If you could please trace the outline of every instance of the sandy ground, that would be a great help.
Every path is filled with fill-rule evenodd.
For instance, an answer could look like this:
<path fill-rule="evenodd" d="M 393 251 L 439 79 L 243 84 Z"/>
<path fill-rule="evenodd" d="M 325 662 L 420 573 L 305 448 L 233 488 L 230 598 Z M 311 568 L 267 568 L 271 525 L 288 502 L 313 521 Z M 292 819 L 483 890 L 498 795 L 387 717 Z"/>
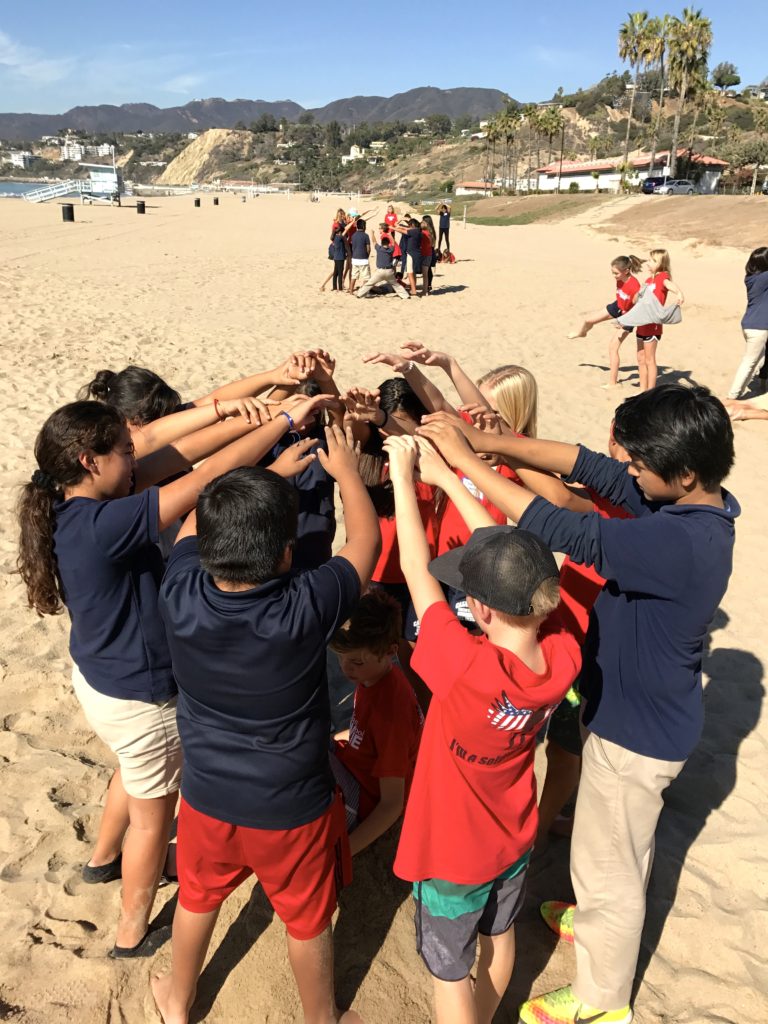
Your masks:
<path fill-rule="evenodd" d="M 0 1018 L 33 1024 L 127 1024 L 154 1019 L 146 997 L 148 975 L 169 962 L 168 945 L 153 960 L 117 965 L 106 959 L 120 899 L 117 886 L 84 887 L 78 875 L 95 832 L 112 760 L 89 731 L 70 689 L 66 618 L 40 620 L 27 610 L 14 568 L 16 532 L 11 513 L 16 485 L 30 477 L 34 434 L 51 409 L 69 400 L 97 369 L 134 362 L 154 368 L 191 398 L 244 373 L 273 365 L 291 348 L 322 343 L 338 357 L 340 384 L 374 385 L 386 375 L 360 362 L 362 354 L 415 338 L 459 354 L 472 374 L 515 360 L 535 371 L 541 390 L 540 435 L 604 447 L 615 396 L 604 391 L 608 326 L 596 329 L 588 342 L 564 338 L 579 314 L 612 300 L 609 260 L 641 239 L 664 243 L 663 224 L 678 238 L 692 200 L 667 200 L 665 222 L 647 221 L 644 198 L 580 213 L 568 222 L 504 228 L 454 226 L 455 265 L 437 273 L 435 295 L 406 304 L 391 296 L 361 302 L 317 290 L 328 269 L 326 236 L 336 202 L 266 196 L 246 203 L 224 196 L 218 209 L 207 196 L 200 210 L 186 197 L 150 201 L 146 217 L 126 209 L 76 207 L 77 223 L 63 224 L 58 206 L 0 201 L 0 273 L 2 534 L 0 538 L 3 701 L 0 740 L 0 929 L 3 935 Z M 768 1018 L 765 780 L 768 769 L 768 725 L 764 711 L 765 608 L 760 597 L 768 547 L 762 519 L 768 498 L 768 477 L 754 468 L 768 437 L 766 424 L 753 421 L 736 425 L 738 462 L 729 485 L 743 503 L 732 584 L 714 625 L 705 664 L 707 717 L 703 740 L 669 793 L 659 832 L 636 1004 L 638 1024 L 763 1024 Z M 337 971 L 340 1000 L 354 1003 L 368 1022 L 423 1024 L 430 1019 L 430 982 L 415 953 L 409 892 L 390 872 L 394 843 L 389 838 L 357 860 L 355 884 L 344 896 L 337 932 Z M 283 934 L 256 887 L 247 884 L 225 905 L 202 980 L 195 1020 L 284 1024 L 298 1019 L 298 1006 L 284 952 Z M 673 269 L 688 298 L 683 325 L 669 330 L 659 349 L 668 380 L 696 380 L 724 393 L 741 353 L 742 271 L 747 251 L 766 239 L 753 233 L 740 249 L 672 242 Z M 574 964 L 571 947 L 556 944 L 536 916 L 539 898 L 568 896 L 567 848 L 555 843 L 532 873 L 529 906 L 520 922 L 518 966 L 496 1021 L 513 1022 L 520 999 L 568 980 Z M 175 890 L 165 889 L 156 903 L 161 922 L 171 920 Z M 631 346 L 627 344 L 624 395 L 635 393 Z M 727 200 L 716 199 L 724 233 L 730 217 Z"/>

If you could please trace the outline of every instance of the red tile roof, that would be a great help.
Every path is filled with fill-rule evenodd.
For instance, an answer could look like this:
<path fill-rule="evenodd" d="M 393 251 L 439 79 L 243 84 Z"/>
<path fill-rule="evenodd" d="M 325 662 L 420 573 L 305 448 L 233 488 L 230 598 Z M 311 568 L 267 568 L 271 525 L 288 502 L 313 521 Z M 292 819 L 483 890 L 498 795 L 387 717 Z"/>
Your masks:
<path fill-rule="evenodd" d="M 593 171 L 614 171 L 621 162 L 620 158 L 615 157 L 593 162 L 579 161 L 563 161 L 562 168 L 562 174 L 589 173 Z M 714 168 L 724 168 L 728 166 L 726 162 L 713 157 L 694 153 L 691 158 L 692 164 Z M 628 161 L 631 166 L 638 169 L 648 167 L 650 163 L 650 154 L 644 154 L 633 158 Z M 559 160 L 539 168 L 537 173 L 556 175 L 559 169 Z M 669 151 L 661 151 L 656 154 L 656 162 L 669 156 Z M 688 156 L 688 150 L 682 148 L 677 151 L 678 159 Z"/>

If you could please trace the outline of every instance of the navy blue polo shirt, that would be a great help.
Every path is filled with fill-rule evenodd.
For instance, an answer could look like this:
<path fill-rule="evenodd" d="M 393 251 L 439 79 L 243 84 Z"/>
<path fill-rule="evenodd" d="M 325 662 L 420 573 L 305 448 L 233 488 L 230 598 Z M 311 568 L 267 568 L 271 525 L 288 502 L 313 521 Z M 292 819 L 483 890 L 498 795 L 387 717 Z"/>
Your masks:
<path fill-rule="evenodd" d="M 450 229 L 450 219 L 451 215 L 450 212 L 441 212 L 439 219 L 439 229 L 444 232 Z"/>
<path fill-rule="evenodd" d="M 163 559 L 157 544 L 159 537 L 159 491 L 155 486 L 137 495 L 101 501 L 78 496 L 55 504 L 54 552 L 64 591 L 64 600 L 71 619 L 70 654 L 88 683 L 99 692 L 117 698 L 156 702 L 167 700 L 176 693 L 164 628 L 158 613 L 158 591 L 163 572 Z"/>
<path fill-rule="evenodd" d="M 358 230 L 352 235 L 351 242 L 351 250 L 352 258 L 363 260 L 368 258 L 370 250 L 370 241 L 368 233 Z"/>
<path fill-rule="evenodd" d="M 333 260 L 344 260 L 346 257 L 346 246 L 344 238 L 342 234 L 338 234 L 333 237 L 330 247 Z"/>
<path fill-rule="evenodd" d="M 334 632 L 350 616 L 360 597 L 360 582 L 355 568 L 345 559 L 337 556 L 313 572 L 284 574 L 248 591 L 226 592 L 218 589 L 200 564 L 196 537 L 186 538 L 175 545 L 161 588 L 160 613 L 165 623 L 179 692 L 177 717 L 184 755 L 182 795 L 193 808 L 219 820 L 242 826 L 274 830 L 294 828 L 319 818 L 329 807 L 334 785 L 328 762 L 330 711 L 326 672 L 326 646 Z"/>
<path fill-rule="evenodd" d="M 406 241 L 406 252 L 410 255 L 419 260 L 421 259 L 421 242 L 422 234 L 420 226 L 415 223 L 407 230 Z"/>
<path fill-rule="evenodd" d="M 595 734 L 641 755 L 669 761 L 685 761 L 697 743 L 704 723 L 701 678 L 703 649 L 709 626 L 726 591 L 731 572 L 736 518 L 740 513 L 739 503 L 723 489 L 724 506 L 648 503 L 624 464 L 582 447 L 568 482 L 579 482 L 633 514 L 634 519 L 604 519 L 596 513 L 581 514 L 556 507 L 540 497 L 533 499 L 518 525 L 540 536 L 553 550 L 568 553 L 575 562 L 593 566 L 607 581 L 594 606 L 584 647 L 580 690 L 587 700 L 584 721 Z"/>
<path fill-rule="evenodd" d="M 393 257 L 394 249 L 391 245 L 387 246 L 376 244 L 376 263 L 377 269 L 391 270 L 393 267 Z"/>
<path fill-rule="evenodd" d="M 747 308 L 741 322 L 742 330 L 768 330 L 768 270 L 744 278 L 747 291 Z"/>
<path fill-rule="evenodd" d="M 304 470 L 289 481 L 297 491 L 299 507 L 296 540 L 293 552 L 292 568 L 296 570 L 316 569 L 331 558 L 336 529 L 334 494 L 334 481 L 316 458 Z M 259 464 L 268 468 L 292 442 L 286 434 L 275 446 L 269 456 Z M 319 438 L 320 427 L 312 427 L 307 435 L 318 438 L 318 444 L 312 451 L 320 448 L 327 450 L 327 443 Z"/>

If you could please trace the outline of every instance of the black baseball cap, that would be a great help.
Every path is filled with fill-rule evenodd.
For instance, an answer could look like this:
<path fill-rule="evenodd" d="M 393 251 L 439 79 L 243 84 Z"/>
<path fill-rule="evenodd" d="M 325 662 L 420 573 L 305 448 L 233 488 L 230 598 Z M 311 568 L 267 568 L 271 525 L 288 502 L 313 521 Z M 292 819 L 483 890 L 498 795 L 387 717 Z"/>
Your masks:
<path fill-rule="evenodd" d="M 552 553 L 539 537 L 532 533 L 510 526 L 499 525 L 476 529 L 463 547 L 454 549 L 431 561 L 429 565 L 429 572 L 440 581 L 465 593 L 493 609 L 513 616 L 526 616 L 532 614 L 532 597 L 546 579 L 559 577 L 557 564 Z"/>

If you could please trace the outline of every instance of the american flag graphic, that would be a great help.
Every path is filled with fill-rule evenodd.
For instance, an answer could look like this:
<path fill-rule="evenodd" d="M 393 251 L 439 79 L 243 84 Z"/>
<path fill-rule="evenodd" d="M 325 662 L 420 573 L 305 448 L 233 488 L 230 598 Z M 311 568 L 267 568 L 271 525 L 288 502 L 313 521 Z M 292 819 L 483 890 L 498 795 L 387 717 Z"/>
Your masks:
<path fill-rule="evenodd" d="M 522 731 L 533 713 L 530 709 L 518 709 L 513 705 L 505 691 L 502 691 L 501 698 L 495 700 L 488 710 L 488 715 L 491 725 L 504 731 Z"/>

